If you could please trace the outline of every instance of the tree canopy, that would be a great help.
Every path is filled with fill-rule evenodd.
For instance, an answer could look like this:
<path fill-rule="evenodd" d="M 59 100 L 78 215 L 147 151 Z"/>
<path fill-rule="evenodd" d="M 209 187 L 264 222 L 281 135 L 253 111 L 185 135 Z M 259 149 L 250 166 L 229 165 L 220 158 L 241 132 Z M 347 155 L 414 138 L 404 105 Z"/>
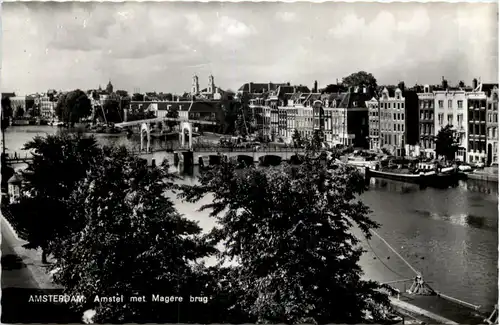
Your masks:
<path fill-rule="evenodd" d="M 297 129 L 295 129 L 293 134 L 292 136 L 292 140 L 296 148 L 299 147 L 299 148 L 303 146 L 304 142 L 301 135 Z"/>
<path fill-rule="evenodd" d="M 120 97 L 128 97 L 128 92 L 125 90 L 116 90 L 116 94 Z"/>
<path fill-rule="evenodd" d="M 202 206 L 201 210 L 208 210 L 218 223 L 211 235 L 215 243 L 224 243 L 225 249 L 220 254 L 220 263 L 231 259 L 239 263 L 232 268 L 236 278 L 234 285 L 239 289 L 238 306 L 261 323 L 355 323 L 365 321 L 365 311 L 370 311 L 377 321 L 383 318 L 380 306 L 388 306 L 387 296 L 378 290 L 381 286 L 374 282 L 361 280 L 362 272 L 358 262 L 362 252 L 358 245 L 359 241 L 349 230 L 355 224 L 369 237 L 369 229 L 379 226 L 367 217 L 369 209 L 358 200 L 356 196 L 364 190 L 364 180 L 354 168 L 308 157 L 299 167 L 286 165 L 266 170 L 251 167 L 239 171 L 235 162 L 226 162 L 202 174 L 199 185 L 184 188 L 183 194 L 188 201 L 198 201 L 210 192 L 213 196 L 209 203 Z"/>
<path fill-rule="evenodd" d="M 370 73 L 368 73 L 364 71 L 358 71 L 360 72 L 353 73 L 350 75 L 342 79 L 342 84 L 346 87 L 364 87 L 362 86 L 369 87 L 375 87 L 375 89 L 377 85 L 377 81 L 375 77 Z"/>
<path fill-rule="evenodd" d="M 44 253 L 42 257 L 45 263 L 46 254 L 53 239 L 67 235 L 73 223 L 68 216 L 66 201 L 79 180 L 85 175 L 87 170 L 99 153 L 96 139 L 75 135 L 62 134 L 64 135 L 49 135 L 45 137 L 38 136 L 26 144 L 23 149 L 32 151 L 33 157 L 33 162 L 24 174 L 26 181 L 23 185 L 23 191 L 29 192 L 29 196 L 23 198 L 20 203 L 12 206 L 12 211 L 16 218 L 16 229 L 26 235 L 24 239 L 28 241 L 27 248 L 42 248 Z"/>
<path fill-rule="evenodd" d="M 188 220 L 177 212 L 171 199 L 166 195 L 174 189 L 174 176 L 168 172 L 168 164 L 163 164 L 155 168 L 149 168 L 142 159 L 133 156 L 124 148 L 110 148 L 104 147 L 101 159 L 89 169 L 86 177 L 79 182 L 70 199 L 72 208 L 70 215 L 72 219 L 80 220 L 81 230 L 61 243 L 62 250 L 61 257 L 54 267 L 61 268 L 54 279 L 65 287 L 68 294 L 83 294 L 87 297 L 125 295 L 127 298 L 123 304 L 112 302 L 91 303 L 97 313 L 97 322 L 121 323 L 126 322 L 174 322 L 192 317 L 188 308 L 182 309 L 184 316 L 178 310 L 187 304 L 151 302 L 152 293 L 164 296 L 183 296 L 187 293 L 198 296 L 200 292 L 193 292 L 188 286 L 195 281 L 196 273 L 191 263 L 216 251 L 200 237 L 201 229 L 196 222 Z M 148 303 L 131 303 L 127 297 L 145 295 Z"/>
<path fill-rule="evenodd" d="M 168 111 L 166 115 L 166 117 L 171 118 L 179 118 L 179 110 L 177 106 L 173 105 Z M 167 121 L 167 125 L 171 128 L 175 127 L 178 123 L 179 122 L 173 121 Z"/>
<path fill-rule="evenodd" d="M 455 159 L 455 155 L 458 150 L 458 143 L 456 139 L 456 135 L 452 125 L 447 125 L 440 130 L 435 138 L 436 149 L 435 150 L 437 156 L 442 156 L 446 159 L 451 161 Z"/>
<path fill-rule="evenodd" d="M 9 119 L 13 117 L 13 113 L 11 101 L 9 97 L 2 97 L 1 102 L 1 122 L 2 120 L 1 126 L 2 130 L 5 130 L 9 125 Z"/>
<path fill-rule="evenodd" d="M 106 100 L 103 105 L 102 108 L 96 109 L 96 118 L 100 117 L 102 119 L 108 122 L 108 123 L 112 122 L 114 123 L 118 122 L 122 122 L 122 113 L 120 107 L 120 101 L 123 99 L 117 99 L 113 98 L 113 99 Z"/>
<path fill-rule="evenodd" d="M 143 101 L 145 100 L 145 96 L 142 94 L 138 93 L 134 93 L 132 96 L 132 101 Z"/>
<path fill-rule="evenodd" d="M 67 123 L 73 124 L 77 122 L 82 118 L 90 116 L 92 112 L 92 108 L 90 100 L 86 94 L 82 90 L 78 89 L 61 95 L 59 99 L 55 108 L 55 113 L 59 120 L 63 121 Z"/>

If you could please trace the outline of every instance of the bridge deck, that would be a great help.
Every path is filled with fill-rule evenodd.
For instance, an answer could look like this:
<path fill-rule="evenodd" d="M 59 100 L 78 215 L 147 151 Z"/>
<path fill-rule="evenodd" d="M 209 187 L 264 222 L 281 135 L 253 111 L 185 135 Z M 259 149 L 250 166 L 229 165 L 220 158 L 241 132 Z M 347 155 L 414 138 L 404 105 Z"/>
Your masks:
<path fill-rule="evenodd" d="M 186 122 L 194 124 L 211 125 L 217 125 L 217 122 L 213 121 L 197 120 L 178 118 L 162 117 L 158 117 L 156 118 L 148 119 L 117 123 L 114 125 L 117 127 L 123 127 L 136 125 L 140 125 L 144 123 L 156 123 L 160 122 L 167 121 Z"/>

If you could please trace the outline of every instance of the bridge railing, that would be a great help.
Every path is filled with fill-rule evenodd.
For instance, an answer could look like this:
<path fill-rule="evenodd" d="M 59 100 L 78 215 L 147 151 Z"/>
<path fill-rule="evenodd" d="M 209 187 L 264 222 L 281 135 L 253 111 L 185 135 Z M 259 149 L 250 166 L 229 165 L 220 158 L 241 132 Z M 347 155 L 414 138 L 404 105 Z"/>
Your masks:
<path fill-rule="evenodd" d="M 271 153 L 292 152 L 304 152 L 304 149 L 293 148 L 275 147 L 271 147 L 249 148 L 234 147 L 212 146 L 197 146 L 193 147 L 193 151 L 198 152 L 214 152 L 212 151 L 219 152 L 267 152 Z"/>

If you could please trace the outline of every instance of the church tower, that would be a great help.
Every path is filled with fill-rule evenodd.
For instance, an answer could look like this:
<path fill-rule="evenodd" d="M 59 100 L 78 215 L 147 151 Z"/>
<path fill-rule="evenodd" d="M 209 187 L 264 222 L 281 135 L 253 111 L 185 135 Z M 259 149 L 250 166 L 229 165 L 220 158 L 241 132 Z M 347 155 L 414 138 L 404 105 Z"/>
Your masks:
<path fill-rule="evenodd" d="M 195 95 L 199 93 L 199 85 L 198 76 L 194 75 L 192 79 L 192 85 L 191 94 L 194 95 Z"/>
<path fill-rule="evenodd" d="M 106 88 L 106 90 L 108 94 L 112 94 L 113 92 L 113 86 L 110 80 L 109 80 L 108 84 Z"/>
<path fill-rule="evenodd" d="M 212 75 L 210 75 L 208 81 L 208 90 L 207 92 L 211 94 L 214 94 L 215 93 L 215 89 L 214 78 Z"/>

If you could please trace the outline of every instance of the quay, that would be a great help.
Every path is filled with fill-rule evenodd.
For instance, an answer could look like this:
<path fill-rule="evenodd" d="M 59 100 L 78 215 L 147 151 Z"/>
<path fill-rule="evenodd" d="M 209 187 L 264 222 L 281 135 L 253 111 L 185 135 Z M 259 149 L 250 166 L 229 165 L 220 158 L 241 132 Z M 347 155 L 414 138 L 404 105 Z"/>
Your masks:
<path fill-rule="evenodd" d="M 486 167 L 482 170 L 478 170 L 468 174 L 467 175 L 468 178 L 471 179 L 490 182 L 494 182 L 498 183 L 498 167 Z"/>

